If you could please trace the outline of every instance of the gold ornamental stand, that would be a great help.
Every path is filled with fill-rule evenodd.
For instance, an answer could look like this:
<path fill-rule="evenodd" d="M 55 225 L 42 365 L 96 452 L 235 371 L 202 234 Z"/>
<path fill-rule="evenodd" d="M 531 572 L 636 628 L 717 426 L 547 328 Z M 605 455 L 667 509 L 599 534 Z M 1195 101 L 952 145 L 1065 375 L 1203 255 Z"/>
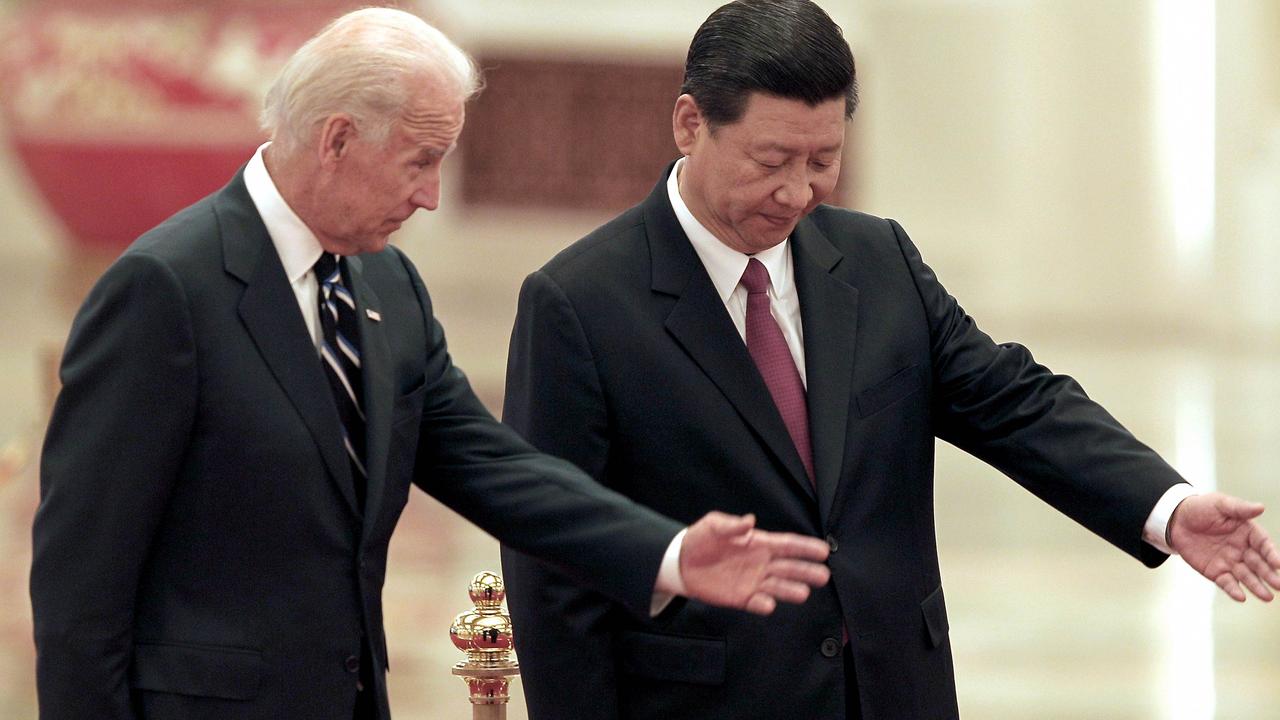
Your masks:
<path fill-rule="evenodd" d="M 513 656 L 513 635 L 510 617 L 503 611 L 502 604 L 505 598 L 505 586 L 501 577 L 494 573 L 486 571 L 475 575 L 469 587 L 469 595 L 474 607 L 457 615 L 450 628 L 451 640 L 455 646 L 466 654 L 466 660 L 458 663 L 452 668 L 452 674 L 461 677 L 468 685 L 474 720 L 506 720 L 510 678 L 519 675 L 519 667 Z"/>

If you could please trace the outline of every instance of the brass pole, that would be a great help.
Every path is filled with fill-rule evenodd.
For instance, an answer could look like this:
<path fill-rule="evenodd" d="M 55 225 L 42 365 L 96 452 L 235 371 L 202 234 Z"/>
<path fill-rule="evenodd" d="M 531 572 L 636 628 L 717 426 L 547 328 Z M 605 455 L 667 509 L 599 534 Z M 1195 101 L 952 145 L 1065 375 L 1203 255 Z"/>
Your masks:
<path fill-rule="evenodd" d="M 505 585 L 499 575 L 486 571 L 475 575 L 467 591 L 474 607 L 457 615 L 450 628 L 451 639 L 455 646 L 466 654 L 466 660 L 458 663 L 452 669 L 452 674 L 461 677 L 468 685 L 474 720 L 506 720 L 506 707 L 509 702 L 509 680 L 519 674 L 518 662 L 513 658 L 513 637 L 510 618 L 501 608 L 505 597 Z"/>

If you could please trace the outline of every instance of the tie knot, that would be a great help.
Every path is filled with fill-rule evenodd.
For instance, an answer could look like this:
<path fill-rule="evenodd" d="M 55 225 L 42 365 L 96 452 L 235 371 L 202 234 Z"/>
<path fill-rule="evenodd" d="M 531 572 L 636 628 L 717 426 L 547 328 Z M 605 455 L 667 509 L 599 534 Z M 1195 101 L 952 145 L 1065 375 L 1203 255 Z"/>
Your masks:
<path fill-rule="evenodd" d="M 751 258 L 748 263 L 740 282 L 747 289 L 749 294 L 766 293 L 770 282 L 768 271 L 764 265 L 757 259 Z"/>
<path fill-rule="evenodd" d="M 331 253 L 323 252 L 315 264 L 314 269 L 318 281 L 325 284 L 341 284 L 338 260 L 338 255 Z"/>

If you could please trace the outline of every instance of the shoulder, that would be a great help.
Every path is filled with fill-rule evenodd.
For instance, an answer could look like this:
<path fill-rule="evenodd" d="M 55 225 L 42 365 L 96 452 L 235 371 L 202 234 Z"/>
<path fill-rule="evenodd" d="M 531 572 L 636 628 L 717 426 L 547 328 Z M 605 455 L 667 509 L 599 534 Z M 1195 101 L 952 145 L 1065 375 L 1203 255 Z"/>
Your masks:
<path fill-rule="evenodd" d="M 174 214 L 136 239 L 104 274 L 103 280 L 130 283 L 163 280 L 152 292 L 163 293 L 165 287 L 179 291 L 192 303 L 224 301 L 228 290 L 241 287 L 226 271 L 234 260 L 252 268 L 263 253 L 274 253 L 270 238 L 238 174 L 224 187 Z"/>
<path fill-rule="evenodd" d="M 639 261 L 647 262 L 647 237 L 642 208 L 638 206 L 628 210 L 579 239 L 558 253 L 541 268 L 541 272 L 558 281 L 567 282 L 596 276 L 600 273 L 611 273 Z"/>
<path fill-rule="evenodd" d="M 126 249 L 121 258 L 127 262 L 136 257 L 148 257 L 166 265 L 179 275 L 196 282 L 209 278 L 225 264 L 224 252 L 235 252 L 250 260 L 270 245 L 270 239 L 245 186 L 241 174 L 237 174 L 225 186 L 177 212 L 138 238 Z M 232 242 L 229 251 L 226 241 Z"/>
<path fill-rule="evenodd" d="M 821 204 L 807 219 L 841 254 L 858 258 L 860 262 L 874 264 L 883 262 L 896 267 L 910 264 L 911 258 L 918 256 L 918 252 L 905 231 L 896 220 L 856 211 Z"/>
<path fill-rule="evenodd" d="M 106 293 L 122 293 L 135 299 L 153 296 L 166 296 L 174 292 L 184 295 L 189 285 L 199 285 L 201 276 L 210 274 L 210 270 L 221 275 L 221 266 L 218 228 L 211 195 L 180 211 L 145 233 L 128 246 L 95 283 L 91 298 Z"/>
<path fill-rule="evenodd" d="M 648 237 L 642 206 L 637 206 L 626 211 L 566 247 L 526 280 L 525 289 L 531 292 L 536 288 L 549 290 L 576 306 L 586 304 L 594 306 L 605 303 L 627 302 L 638 293 L 647 292 L 650 284 L 650 262 Z"/>
<path fill-rule="evenodd" d="M 214 196 L 210 195 L 176 213 L 138 238 L 125 250 L 124 257 L 139 254 L 152 256 L 160 259 L 178 262 L 184 258 L 199 255 L 215 247 L 219 237 L 217 216 L 214 211 Z"/>
<path fill-rule="evenodd" d="M 826 205 L 819 205 L 807 218 L 834 243 L 849 242 L 889 242 L 896 243 L 897 232 L 900 228 L 895 229 L 897 225 L 895 221 L 867 213 Z"/>
<path fill-rule="evenodd" d="M 396 286 L 407 287 L 411 284 L 421 284 L 421 279 L 416 267 L 404 251 L 389 244 L 379 252 L 359 255 L 364 275 L 368 281 L 376 285 L 392 287 Z"/>

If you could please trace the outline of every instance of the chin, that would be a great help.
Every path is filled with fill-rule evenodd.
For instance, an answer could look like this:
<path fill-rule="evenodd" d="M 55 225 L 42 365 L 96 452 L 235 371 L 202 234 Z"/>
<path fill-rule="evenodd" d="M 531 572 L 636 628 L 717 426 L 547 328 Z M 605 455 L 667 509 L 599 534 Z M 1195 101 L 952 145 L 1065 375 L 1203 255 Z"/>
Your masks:
<path fill-rule="evenodd" d="M 369 253 L 376 253 L 384 250 L 389 243 L 389 234 L 382 234 L 371 238 L 361 243 L 358 250 L 360 254 Z"/>
<path fill-rule="evenodd" d="M 754 252 L 761 252 L 774 247 L 786 240 L 794 230 L 794 227 L 784 231 L 780 230 L 773 230 L 767 233 L 763 233 L 754 239 L 753 244 L 755 248 Z"/>

